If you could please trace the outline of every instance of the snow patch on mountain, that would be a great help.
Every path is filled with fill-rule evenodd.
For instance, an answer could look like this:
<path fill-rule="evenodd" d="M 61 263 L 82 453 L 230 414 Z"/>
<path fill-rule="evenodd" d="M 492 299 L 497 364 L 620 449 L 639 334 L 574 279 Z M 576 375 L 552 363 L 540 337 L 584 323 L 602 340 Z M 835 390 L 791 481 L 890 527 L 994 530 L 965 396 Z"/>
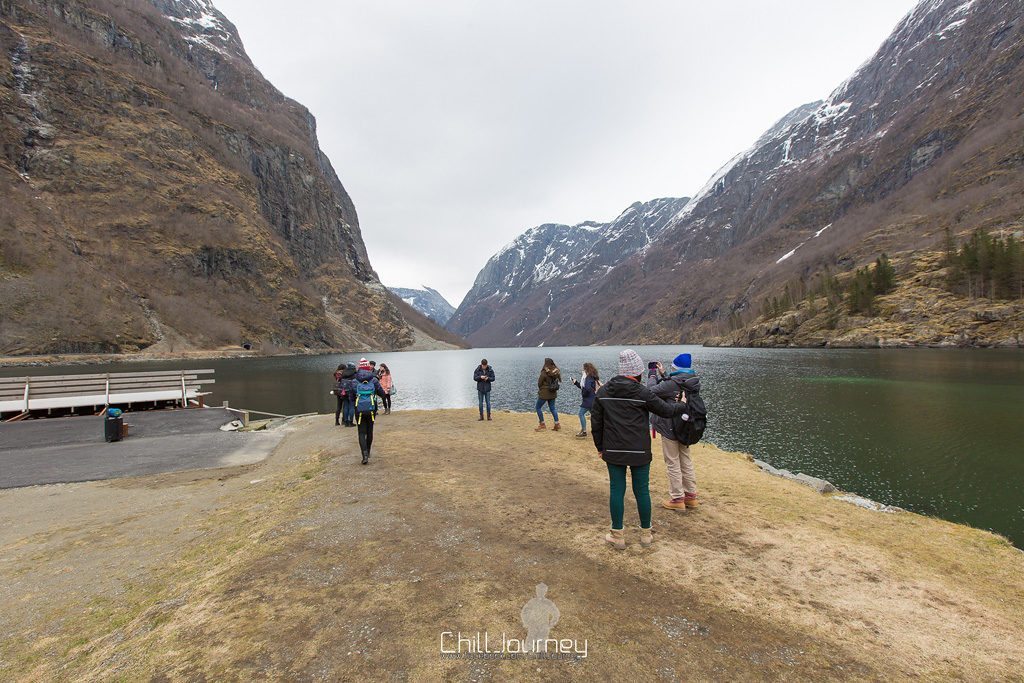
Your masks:
<path fill-rule="evenodd" d="M 201 48 L 228 58 L 237 57 L 244 57 L 244 50 L 234 28 L 213 4 L 210 0 L 155 0 L 154 2 L 167 18 L 182 28 L 182 38 L 192 47 Z"/>
<path fill-rule="evenodd" d="M 456 310 L 437 290 L 425 286 L 421 289 L 416 289 L 393 287 L 387 288 L 409 305 L 441 325 L 445 325 Z"/>

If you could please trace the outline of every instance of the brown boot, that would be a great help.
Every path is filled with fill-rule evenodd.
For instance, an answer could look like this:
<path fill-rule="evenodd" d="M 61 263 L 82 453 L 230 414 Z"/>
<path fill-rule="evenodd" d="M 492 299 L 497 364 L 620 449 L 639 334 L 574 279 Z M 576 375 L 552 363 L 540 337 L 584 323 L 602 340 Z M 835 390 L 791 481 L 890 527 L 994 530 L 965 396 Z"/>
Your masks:
<path fill-rule="evenodd" d="M 619 550 L 624 550 L 626 546 L 624 536 L 624 530 L 611 529 L 609 533 L 605 537 L 605 541 L 616 549 Z"/>
<path fill-rule="evenodd" d="M 653 532 L 651 528 L 645 528 L 640 527 L 640 542 L 642 546 L 646 547 L 650 547 L 653 543 Z"/>
<path fill-rule="evenodd" d="M 686 493 L 684 499 L 685 507 L 689 509 L 694 509 L 698 507 L 700 503 L 697 499 L 697 493 L 692 494 Z"/>
<path fill-rule="evenodd" d="M 662 502 L 662 506 L 667 509 L 681 511 L 685 511 L 687 508 L 684 498 L 671 498 Z"/>
<path fill-rule="evenodd" d="M 542 421 L 536 429 L 535 427 L 535 432 L 538 432 L 546 430 L 546 424 Z"/>
<path fill-rule="evenodd" d="M 557 422 L 555 422 L 553 427 L 553 431 L 560 431 L 560 424 Z"/>

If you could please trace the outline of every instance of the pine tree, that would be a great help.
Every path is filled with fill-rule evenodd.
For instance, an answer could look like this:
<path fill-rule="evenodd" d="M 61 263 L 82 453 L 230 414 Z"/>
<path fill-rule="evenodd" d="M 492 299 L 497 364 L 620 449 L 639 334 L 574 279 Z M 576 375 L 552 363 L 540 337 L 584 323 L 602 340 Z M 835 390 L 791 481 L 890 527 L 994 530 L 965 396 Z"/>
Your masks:
<path fill-rule="evenodd" d="M 891 264 L 886 254 L 882 253 L 875 263 L 873 274 L 873 290 L 876 295 L 882 295 L 891 292 L 895 287 L 895 270 Z"/>
<path fill-rule="evenodd" d="M 944 230 L 944 256 L 943 265 L 947 267 L 953 266 L 957 256 L 957 250 L 955 241 L 952 234 L 951 228 L 947 225 Z"/>
<path fill-rule="evenodd" d="M 817 296 L 816 292 L 812 290 L 808 290 L 806 298 L 808 313 L 810 317 L 816 316 L 818 312 L 817 305 Z"/>
<path fill-rule="evenodd" d="M 874 284 L 874 276 L 867 266 L 856 271 L 848 286 L 847 293 L 847 308 L 850 314 L 862 313 L 870 316 L 874 316 L 874 299 L 875 295 Z"/>
<path fill-rule="evenodd" d="M 841 313 L 839 303 L 837 299 L 832 297 L 828 297 L 826 303 L 826 312 L 825 325 L 826 329 L 833 330 L 837 328 Z"/>

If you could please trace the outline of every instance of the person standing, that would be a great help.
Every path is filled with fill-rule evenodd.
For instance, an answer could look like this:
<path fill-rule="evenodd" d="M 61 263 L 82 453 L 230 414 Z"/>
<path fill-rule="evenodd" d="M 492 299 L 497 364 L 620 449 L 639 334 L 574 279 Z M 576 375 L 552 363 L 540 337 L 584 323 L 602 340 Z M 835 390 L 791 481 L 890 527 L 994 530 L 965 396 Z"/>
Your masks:
<path fill-rule="evenodd" d="M 383 404 L 385 415 L 389 415 L 391 411 L 393 380 L 390 370 L 386 364 L 382 363 L 377 373 L 379 381 L 384 392 Z"/>
<path fill-rule="evenodd" d="M 675 435 L 671 419 L 655 416 L 651 420 L 652 427 L 662 438 L 662 449 L 668 477 L 670 498 L 662 503 L 663 508 L 674 510 L 684 510 L 698 507 L 696 476 L 688 445 L 681 443 Z M 648 379 L 648 385 L 657 397 L 670 401 L 685 400 L 687 396 L 700 391 L 700 381 L 693 371 L 691 354 L 681 353 L 674 358 L 669 372 L 665 373 L 661 364 L 658 364 L 658 376 Z"/>
<path fill-rule="evenodd" d="M 371 452 L 374 434 L 374 423 L 377 411 L 378 398 L 385 395 L 379 381 L 367 359 L 361 359 L 358 368 L 355 378 L 355 421 L 358 428 L 358 436 L 361 452 L 363 466 L 368 463 Z"/>
<path fill-rule="evenodd" d="M 561 377 L 560 371 L 552 358 L 545 358 L 538 380 L 538 398 L 536 404 L 536 410 L 539 420 L 539 425 L 534 431 L 542 431 L 546 429 L 543 410 L 546 402 L 552 415 L 554 424 L 553 431 L 560 431 L 559 418 L 556 405 L 557 393 L 560 387 Z"/>
<path fill-rule="evenodd" d="M 683 414 L 686 404 L 665 402 L 640 381 L 645 369 L 641 357 L 631 348 L 619 353 L 618 374 L 598 390 L 592 410 L 592 435 L 596 449 L 606 463 L 609 475 L 610 489 L 609 503 L 612 529 L 603 539 L 617 549 L 625 549 L 624 528 L 624 503 L 627 469 L 631 477 L 640 520 L 640 543 L 649 547 L 653 542 L 649 485 L 650 464 L 652 460 L 651 439 L 649 428 L 651 413 L 665 418 Z"/>
<path fill-rule="evenodd" d="M 597 368 L 592 363 L 584 362 L 582 369 L 582 384 L 574 378 L 572 380 L 573 384 L 581 389 L 582 394 L 581 405 L 578 414 L 581 426 L 581 430 L 576 436 L 583 439 L 587 436 L 586 425 L 586 414 L 592 410 L 597 390 L 600 386 L 599 374 Z"/>
<path fill-rule="evenodd" d="M 491 407 L 490 394 L 492 385 L 495 380 L 495 373 L 492 367 L 488 363 L 487 359 L 482 359 L 480 363 L 474 372 L 474 381 L 476 381 L 478 393 L 479 417 L 479 421 L 484 421 L 484 405 L 486 401 L 486 419 L 491 422 Z"/>
<path fill-rule="evenodd" d="M 338 406 L 336 410 L 336 426 L 338 423 L 338 408 L 341 413 L 341 423 L 346 427 L 354 427 L 355 383 L 354 379 L 358 369 L 354 363 L 349 363 L 339 366 L 339 370 L 335 374 L 338 379 L 335 391 L 338 402 Z"/>
<path fill-rule="evenodd" d="M 342 383 L 342 376 L 346 365 L 342 362 L 333 373 L 335 383 L 335 387 L 330 393 L 336 396 L 335 426 L 340 426 L 343 407 L 346 397 Z"/>

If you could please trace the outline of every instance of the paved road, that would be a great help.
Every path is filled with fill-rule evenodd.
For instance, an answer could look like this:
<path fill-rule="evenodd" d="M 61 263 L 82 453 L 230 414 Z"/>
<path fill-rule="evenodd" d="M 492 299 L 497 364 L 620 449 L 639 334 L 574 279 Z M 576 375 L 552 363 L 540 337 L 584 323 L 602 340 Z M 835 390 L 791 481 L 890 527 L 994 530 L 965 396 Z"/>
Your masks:
<path fill-rule="evenodd" d="M 224 467 L 258 462 L 270 454 L 283 436 L 284 430 L 250 433 L 220 432 L 219 427 L 235 418 L 234 414 L 218 408 L 179 411 L 156 411 L 125 414 L 126 422 L 131 425 L 128 439 L 111 444 L 104 441 L 102 418 L 89 416 L 32 420 L 13 424 L 0 424 L 0 489 L 45 484 L 87 481 L 197 469 Z"/>

